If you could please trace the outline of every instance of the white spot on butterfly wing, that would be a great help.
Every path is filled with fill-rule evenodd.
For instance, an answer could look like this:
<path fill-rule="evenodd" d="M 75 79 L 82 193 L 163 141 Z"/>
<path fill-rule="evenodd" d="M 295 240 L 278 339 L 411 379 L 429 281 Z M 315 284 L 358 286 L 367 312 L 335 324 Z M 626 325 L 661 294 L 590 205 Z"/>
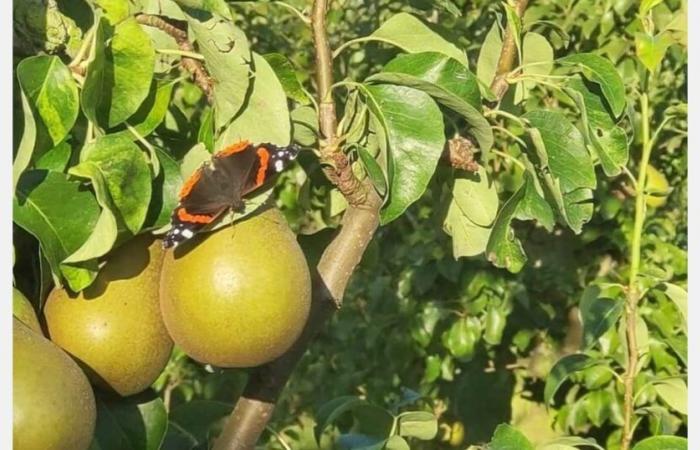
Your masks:
<path fill-rule="evenodd" d="M 183 229 L 182 232 L 182 236 L 187 239 L 188 239 L 194 236 L 194 234 L 192 230 L 188 229 Z"/>
<path fill-rule="evenodd" d="M 284 161 L 280 159 L 279 159 L 275 161 L 274 166 L 276 172 L 281 172 L 284 168 Z"/>

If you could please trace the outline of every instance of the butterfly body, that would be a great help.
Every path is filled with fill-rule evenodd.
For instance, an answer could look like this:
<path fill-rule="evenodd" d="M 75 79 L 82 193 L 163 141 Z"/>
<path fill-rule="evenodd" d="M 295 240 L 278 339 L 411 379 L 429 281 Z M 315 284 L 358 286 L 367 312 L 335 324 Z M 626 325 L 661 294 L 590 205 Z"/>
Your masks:
<path fill-rule="evenodd" d="M 164 248 L 175 247 L 190 238 L 229 209 L 239 212 L 243 211 L 245 206 L 244 197 L 265 185 L 277 174 L 285 169 L 295 158 L 299 149 L 294 145 L 282 147 L 267 143 L 254 145 L 247 141 L 242 141 L 227 147 L 213 155 L 211 160 L 199 167 L 184 183 L 179 193 L 179 203 L 173 212 L 171 219 L 172 227 L 163 240 Z"/>

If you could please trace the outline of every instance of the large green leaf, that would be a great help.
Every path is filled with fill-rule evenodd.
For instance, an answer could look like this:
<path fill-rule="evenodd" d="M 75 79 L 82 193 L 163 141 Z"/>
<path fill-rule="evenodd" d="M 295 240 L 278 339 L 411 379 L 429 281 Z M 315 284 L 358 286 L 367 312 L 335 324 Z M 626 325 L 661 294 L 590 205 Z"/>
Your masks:
<path fill-rule="evenodd" d="M 683 319 L 682 327 L 687 333 L 688 311 L 688 292 L 683 288 L 672 283 L 664 282 L 657 288 L 666 295 L 677 307 Z"/>
<path fill-rule="evenodd" d="M 38 122 L 43 130 L 47 132 L 51 142 L 47 148 L 57 145 L 65 138 L 75 122 L 78 114 L 79 105 L 78 90 L 69 70 L 58 57 L 41 55 L 24 59 L 16 66 L 17 77 L 23 91 L 37 115 Z"/>
<path fill-rule="evenodd" d="M 402 12 L 393 16 L 386 21 L 376 30 L 363 40 L 376 40 L 392 44 L 401 48 L 408 53 L 431 52 L 439 52 L 455 59 L 464 65 L 468 64 L 465 52 L 443 38 L 429 28 L 418 19 L 410 14 Z"/>
<path fill-rule="evenodd" d="M 480 49 L 477 64 L 477 76 L 483 85 L 490 86 L 496 74 L 498 62 L 502 46 L 502 41 L 500 33 L 500 29 L 497 22 L 495 21 L 484 39 Z"/>
<path fill-rule="evenodd" d="M 163 82 L 153 81 L 149 94 L 135 114 L 128 118 L 126 122 L 133 129 L 120 132 L 129 135 L 132 140 L 138 140 L 137 134 L 143 137 L 147 136 L 152 133 L 165 118 L 170 101 L 174 85 L 173 81 Z"/>
<path fill-rule="evenodd" d="M 384 129 L 386 140 L 379 144 L 388 147 L 390 158 L 389 176 L 390 194 L 389 199 L 381 212 L 381 223 L 386 224 L 400 216 L 408 206 L 422 196 L 433 174 L 443 150 L 445 142 L 443 120 L 439 108 L 428 94 L 412 88 L 392 85 L 371 85 L 364 88 L 369 98 L 368 104 L 372 112 Z"/>
<path fill-rule="evenodd" d="M 492 439 L 488 446 L 489 450 L 534 450 L 534 446 L 530 442 L 523 434 L 512 426 L 507 424 L 501 424 L 496 428 Z"/>
<path fill-rule="evenodd" d="M 199 10 L 183 8 L 191 31 L 195 37 L 199 52 L 205 57 L 205 64 L 213 83 L 213 103 L 215 111 L 215 126 L 218 130 L 227 124 L 241 108 L 244 104 L 251 80 L 251 54 L 248 41 L 244 33 L 229 20 L 224 20 L 217 14 Z"/>
<path fill-rule="evenodd" d="M 615 325 L 622 313 L 624 302 L 624 297 L 621 285 L 590 285 L 585 288 L 581 298 L 580 305 L 581 317 L 583 324 L 583 348 L 587 349 L 591 347 L 596 343 L 597 339 Z"/>
<path fill-rule="evenodd" d="M 36 161 L 34 165 L 34 169 L 44 169 L 52 171 L 60 172 L 64 171 L 71 157 L 72 153 L 71 145 L 68 142 L 64 141 L 55 147 L 47 151 L 40 157 Z"/>
<path fill-rule="evenodd" d="M 202 445 L 207 446 L 211 441 L 213 429 L 217 423 L 224 419 L 232 410 L 233 406 L 229 404 L 217 401 L 207 400 L 195 400 L 176 406 L 170 413 L 170 421 L 171 425 L 175 425 L 180 431 L 185 432 L 187 436 L 194 439 L 198 445 Z"/>
<path fill-rule="evenodd" d="M 167 412 L 161 399 L 147 393 L 131 397 L 107 400 L 97 397 L 97 420 L 94 438 L 89 450 L 158 450 L 164 438 L 167 426 Z"/>
<path fill-rule="evenodd" d="M 275 73 L 281 84 L 287 96 L 298 103 L 304 105 L 309 104 L 310 100 L 304 92 L 303 86 L 297 77 L 296 72 L 292 64 L 287 57 L 279 53 L 270 53 L 263 56 Z"/>
<path fill-rule="evenodd" d="M 577 128 L 571 124 L 563 114 L 551 111 L 535 110 L 522 115 L 531 126 L 528 130 L 534 144 L 540 167 L 539 173 L 559 214 L 576 233 L 580 233 L 583 225 L 591 218 L 593 210 L 592 203 L 592 190 L 597 185 L 592 160 L 585 147 L 583 137 Z"/>
<path fill-rule="evenodd" d="M 83 111 L 90 120 L 106 128 L 111 128 L 123 122 L 137 111 L 148 95 L 152 80 L 155 61 L 155 52 L 150 38 L 134 18 L 129 18 L 114 26 L 113 34 L 109 33 L 110 26 L 104 23 L 104 19 L 100 19 L 100 25 L 96 27 L 95 38 L 94 55 L 88 66 L 86 77 L 81 99 Z"/>
<path fill-rule="evenodd" d="M 497 267 L 505 268 L 512 273 L 516 273 L 520 271 L 526 262 L 527 258 L 520 242 L 511 226 L 511 223 L 525 194 L 526 185 L 522 185 L 506 202 L 501 209 L 497 216 L 487 244 L 486 251 L 487 258 Z"/>
<path fill-rule="evenodd" d="M 387 64 L 381 72 L 368 78 L 367 81 L 383 82 L 411 87 L 426 92 L 439 102 L 463 116 L 470 126 L 469 131 L 476 139 L 482 152 L 483 159 L 493 144 L 493 135 L 490 125 L 483 116 L 481 112 L 481 98 L 477 79 L 464 64 L 452 58 L 436 52 L 424 52 L 398 56 Z"/>
<path fill-rule="evenodd" d="M 158 175 L 153 181 L 152 193 L 151 200 L 146 218 L 144 222 L 143 229 L 158 229 L 169 224 L 172 212 L 179 202 L 178 194 L 183 182 L 183 179 L 180 173 L 180 166 L 168 153 L 158 148 L 156 151 L 162 169 Z"/>
<path fill-rule="evenodd" d="M 567 83 L 566 92 L 576 101 L 582 114 L 586 140 L 597 153 L 603 169 L 608 176 L 618 176 L 628 159 L 628 146 L 627 137 L 623 129 L 616 125 L 609 109 L 603 99 L 602 93 L 597 85 L 585 82 L 579 78 L 570 78 Z"/>
<path fill-rule="evenodd" d="M 70 267 L 60 264 L 63 260 L 78 249 L 89 237 L 97 222 L 100 211 L 95 197 L 77 181 L 69 180 L 65 174 L 41 170 L 33 170 L 24 173 L 19 181 L 13 203 L 13 218 L 15 223 L 37 238 L 41 246 L 42 251 L 55 275 L 64 275 L 71 289 L 78 291 L 90 283 L 95 276 L 91 269 Z"/>
<path fill-rule="evenodd" d="M 37 138 L 36 122 L 29 102 L 25 95 L 22 91 L 20 94 L 21 98 L 24 121 L 24 128 L 22 136 L 13 161 L 13 188 L 16 188 L 18 182 L 20 177 L 24 171 L 30 164 L 35 147 Z"/>
<path fill-rule="evenodd" d="M 688 450 L 688 443 L 687 438 L 675 436 L 654 436 L 645 439 L 636 444 L 633 448 L 633 450 Z"/>
<path fill-rule="evenodd" d="M 654 387 L 659 396 L 673 409 L 679 413 L 687 415 L 688 413 L 688 388 L 685 381 L 680 378 L 668 378 L 654 382 Z"/>
<path fill-rule="evenodd" d="M 66 258 L 63 262 L 79 262 L 97 258 L 106 254 L 116 242 L 119 230 L 119 226 L 114 211 L 116 209 L 111 199 L 107 185 L 107 180 L 97 164 L 91 161 L 87 161 L 70 168 L 69 174 L 90 180 L 98 202 L 101 208 L 101 213 L 95 226 L 90 236 L 84 244 L 77 250 Z"/>
<path fill-rule="evenodd" d="M 523 46 L 522 75 L 527 76 L 547 75 L 551 72 L 553 65 L 553 50 L 550 44 L 546 38 L 538 33 L 528 32 L 523 36 Z M 537 82 L 529 79 L 517 84 L 513 103 L 517 104 L 528 98 L 530 90 L 536 86 Z"/>
<path fill-rule="evenodd" d="M 453 198 L 449 205 L 443 227 L 444 231 L 452 237 L 453 257 L 457 259 L 463 256 L 475 256 L 485 252 L 491 229 L 492 228 L 479 226 L 471 222 L 459 207 Z"/>
<path fill-rule="evenodd" d="M 112 201 L 120 217 L 130 232 L 136 234 L 144 223 L 151 197 L 151 175 L 145 155 L 136 144 L 124 136 L 114 135 L 107 135 L 99 138 L 85 148 L 81 155 L 81 163 L 89 163 L 102 174 Z"/>
<path fill-rule="evenodd" d="M 524 187 L 525 191 L 522 199 L 519 204 L 514 217 L 519 220 L 529 220 L 533 219 L 538 221 L 545 229 L 551 232 L 554 226 L 554 215 L 552 209 L 545 199 L 540 191 L 539 185 L 534 175 L 527 171 L 524 177 Z"/>
<path fill-rule="evenodd" d="M 217 147 L 221 148 L 241 140 L 248 140 L 255 143 L 269 142 L 278 145 L 289 145 L 291 137 L 291 123 L 285 91 L 270 65 L 262 56 L 253 53 L 253 62 L 255 73 L 252 82 L 252 90 L 243 109 L 221 135 L 217 141 Z"/>
<path fill-rule="evenodd" d="M 557 61 L 563 64 L 572 65 L 582 68 L 584 76 L 600 85 L 602 91 L 615 117 L 619 117 L 625 106 L 625 88 L 622 79 L 612 63 L 607 59 L 598 55 L 590 53 L 579 53 L 566 56 Z"/>
<path fill-rule="evenodd" d="M 407 437 L 414 437 L 423 440 L 431 440 L 436 436 L 438 429 L 438 422 L 436 417 L 433 413 L 425 411 L 410 411 L 399 414 L 398 418 L 398 434 Z"/>
<path fill-rule="evenodd" d="M 596 363 L 594 359 L 584 354 L 570 354 L 559 359 L 552 368 L 546 380 L 544 390 L 544 400 L 546 405 L 550 404 L 554 396 L 566 379 L 574 373 L 582 370 Z"/>
<path fill-rule="evenodd" d="M 464 174 L 455 178 L 452 193 L 454 199 L 457 204 L 466 217 L 475 224 L 483 227 L 487 227 L 491 225 L 496 217 L 498 210 L 498 196 L 495 184 L 489 178 L 485 169 L 481 166 L 477 172 Z"/>

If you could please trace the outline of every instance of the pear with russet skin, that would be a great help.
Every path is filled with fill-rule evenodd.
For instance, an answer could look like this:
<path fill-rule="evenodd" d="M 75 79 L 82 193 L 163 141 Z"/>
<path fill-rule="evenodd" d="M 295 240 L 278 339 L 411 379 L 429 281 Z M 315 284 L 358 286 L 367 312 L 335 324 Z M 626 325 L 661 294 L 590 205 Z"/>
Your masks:
<path fill-rule="evenodd" d="M 182 350 L 197 361 L 221 367 L 251 367 L 269 362 L 288 350 L 301 333 L 308 317 L 311 299 L 311 283 L 309 270 L 305 257 L 285 219 L 278 209 L 269 209 L 214 232 L 199 236 L 166 253 L 163 264 L 160 293 L 162 314 L 168 330 L 174 341 Z"/>
<path fill-rule="evenodd" d="M 148 388 L 160 374 L 168 361 L 173 345 L 161 317 L 158 294 L 160 273 L 163 253 L 161 243 L 149 236 L 138 236 L 112 252 L 92 285 L 77 295 L 60 288 L 54 289 L 49 295 L 44 310 L 48 332 L 51 340 L 75 357 L 83 366 L 92 382 L 124 396 L 135 394 Z"/>
<path fill-rule="evenodd" d="M 96 406 L 93 391 L 84 373 L 70 357 L 53 343 L 14 318 L 13 323 L 13 450 L 85 450 L 89 447 L 93 437 L 96 419 Z"/>

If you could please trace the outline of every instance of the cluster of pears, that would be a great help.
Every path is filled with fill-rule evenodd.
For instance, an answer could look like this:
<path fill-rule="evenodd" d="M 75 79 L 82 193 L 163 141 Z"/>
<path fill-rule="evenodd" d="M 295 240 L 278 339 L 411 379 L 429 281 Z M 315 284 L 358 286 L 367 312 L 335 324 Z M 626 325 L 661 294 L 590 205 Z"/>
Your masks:
<path fill-rule="evenodd" d="M 309 313 L 311 298 L 311 281 L 306 259 L 280 211 L 272 208 L 205 236 L 174 251 L 162 251 L 160 242 L 149 236 L 138 236 L 111 253 L 93 284 L 78 295 L 57 287 L 49 295 L 43 309 L 43 331 L 29 302 L 17 291 L 14 301 L 13 440 L 15 450 L 51 449 L 84 450 L 90 446 L 96 422 L 95 398 L 90 383 L 100 390 L 123 396 L 133 395 L 147 389 L 162 372 L 171 354 L 173 343 L 197 361 L 220 367 L 253 367 L 273 360 L 289 349 L 301 333 Z M 51 426 L 37 427 L 37 422 Z"/>

